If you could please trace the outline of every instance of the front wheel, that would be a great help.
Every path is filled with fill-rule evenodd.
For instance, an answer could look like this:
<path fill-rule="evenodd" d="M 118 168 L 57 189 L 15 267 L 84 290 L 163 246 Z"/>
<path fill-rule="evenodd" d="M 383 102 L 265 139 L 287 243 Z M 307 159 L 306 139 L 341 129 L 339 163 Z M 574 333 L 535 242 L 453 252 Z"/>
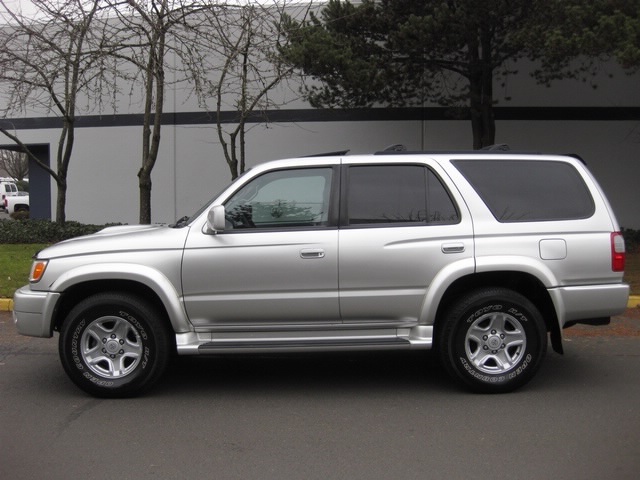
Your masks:
<path fill-rule="evenodd" d="M 484 288 L 466 295 L 452 305 L 445 315 L 437 340 L 437 347 L 441 361 L 450 374 L 474 391 L 494 393 L 511 391 L 523 385 L 531 379 L 537 370 L 546 351 L 546 330 L 544 322 L 537 308 L 525 297 L 516 292 L 502 288 Z"/>
<path fill-rule="evenodd" d="M 136 395 L 151 387 L 162 374 L 166 367 L 171 353 L 171 344 L 169 332 L 158 311 L 151 305 L 132 295 L 114 292 L 93 295 L 78 303 L 67 316 L 62 327 L 59 340 L 59 352 L 62 364 L 67 374 L 78 387 L 95 396 L 102 397 L 127 397 Z"/>

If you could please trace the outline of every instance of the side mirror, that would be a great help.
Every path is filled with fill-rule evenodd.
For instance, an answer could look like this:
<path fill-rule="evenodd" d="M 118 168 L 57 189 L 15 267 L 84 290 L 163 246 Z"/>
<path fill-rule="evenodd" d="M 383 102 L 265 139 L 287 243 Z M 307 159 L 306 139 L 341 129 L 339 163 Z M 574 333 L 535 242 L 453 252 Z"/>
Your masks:
<path fill-rule="evenodd" d="M 207 228 L 209 233 L 219 233 L 224 231 L 225 227 L 225 207 L 222 205 L 216 205 L 211 208 L 208 213 L 207 220 Z"/>

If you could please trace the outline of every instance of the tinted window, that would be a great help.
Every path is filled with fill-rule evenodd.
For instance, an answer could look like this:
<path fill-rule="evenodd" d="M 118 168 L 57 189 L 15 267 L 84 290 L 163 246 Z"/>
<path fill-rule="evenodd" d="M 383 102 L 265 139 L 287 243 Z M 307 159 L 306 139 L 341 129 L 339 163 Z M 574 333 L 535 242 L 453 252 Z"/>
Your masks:
<path fill-rule="evenodd" d="M 595 210 L 595 205 L 588 189 L 580 175 L 572 165 L 563 162 L 545 161 L 481 160 L 461 160 L 453 162 L 478 193 L 498 221 L 505 223 L 518 222 L 578 219 L 591 217 Z"/>
<path fill-rule="evenodd" d="M 457 211 L 442 183 L 432 172 L 423 166 L 409 165 L 383 165 L 381 166 L 351 166 L 348 171 L 347 202 L 347 221 L 348 225 L 365 224 L 414 224 L 457 223 L 458 219 Z"/>
<path fill-rule="evenodd" d="M 270 172 L 258 177 L 240 189 L 225 205 L 226 215 L 229 228 L 237 229 L 246 228 L 271 228 L 320 226 L 328 224 L 332 169 L 328 168 L 310 168 L 312 169 L 286 170 Z"/>

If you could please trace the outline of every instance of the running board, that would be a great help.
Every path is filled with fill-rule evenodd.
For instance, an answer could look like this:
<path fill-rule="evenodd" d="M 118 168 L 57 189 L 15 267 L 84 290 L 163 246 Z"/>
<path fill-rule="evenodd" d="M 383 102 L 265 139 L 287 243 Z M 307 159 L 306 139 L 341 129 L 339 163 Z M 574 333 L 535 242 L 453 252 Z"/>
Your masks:
<path fill-rule="evenodd" d="M 407 339 L 396 337 L 379 337 L 381 338 L 347 339 L 341 339 L 287 340 L 252 340 L 214 341 L 201 344 L 198 348 L 198 354 L 226 353 L 273 352 L 332 351 L 346 351 L 364 349 L 364 350 L 395 349 L 409 348 L 411 344 Z"/>
<path fill-rule="evenodd" d="M 287 330 L 278 332 L 264 331 L 253 332 L 249 331 L 187 332 L 176 334 L 177 353 L 181 355 L 248 353 L 323 351 L 382 350 L 403 349 L 428 349 L 432 347 L 433 333 L 433 326 L 417 326 L 410 328 L 363 329 L 300 331 Z"/>

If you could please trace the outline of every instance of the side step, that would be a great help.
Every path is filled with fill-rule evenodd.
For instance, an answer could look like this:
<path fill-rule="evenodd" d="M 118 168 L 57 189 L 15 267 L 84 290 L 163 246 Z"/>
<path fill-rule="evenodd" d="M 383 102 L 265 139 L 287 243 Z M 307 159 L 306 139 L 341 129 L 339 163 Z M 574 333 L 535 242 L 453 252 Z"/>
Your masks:
<path fill-rule="evenodd" d="M 395 337 L 378 337 L 380 338 L 346 339 L 334 338 L 330 339 L 284 340 L 230 340 L 226 341 L 221 340 L 204 343 L 198 347 L 198 354 L 227 353 L 272 352 L 331 351 L 345 351 L 363 349 L 373 350 L 378 349 L 397 349 L 408 348 L 412 345 L 407 339 Z"/>

